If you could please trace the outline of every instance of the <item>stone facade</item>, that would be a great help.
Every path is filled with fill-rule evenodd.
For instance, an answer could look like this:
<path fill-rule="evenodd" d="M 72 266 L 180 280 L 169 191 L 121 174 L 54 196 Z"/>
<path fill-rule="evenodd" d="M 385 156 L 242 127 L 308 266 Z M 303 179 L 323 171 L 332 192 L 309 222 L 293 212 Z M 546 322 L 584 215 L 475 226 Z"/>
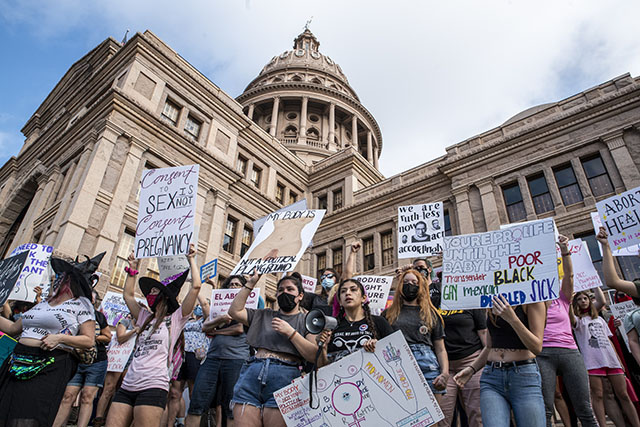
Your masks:
<path fill-rule="evenodd" d="M 589 214 L 597 201 L 640 184 L 640 79 L 623 75 L 564 100 L 523 111 L 499 127 L 449 147 L 445 155 L 387 179 L 377 170 L 383 135 L 372 115 L 362 106 L 339 66 L 318 51 L 319 43 L 308 30 L 294 40 L 294 50 L 275 57 L 235 101 L 149 31 L 137 34 L 123 46 L 109 38 L 73 65 L 22 129 L 26 139 L 18 156 L 10 159 L 0 170 L 0 250 L 4 256 L 20 243 L 39 242 L 54 246 L 57 255 L 69 257 L 108 251 L 101 265 L 101 290 L 122 286 L 121 266 L 130 248 L 137 215 L 138 181 L 144 168 L 200 163 L 197 215 L 199 263 L 218 257 L 220 275 L 227 276 L 252 238 L 252 221 L 303 197 L 312 208 L 326 207 L 327 214 L 298 270 L 313 277 L 321 266 L 345 263 L 349 245 L 358 238 L 366 241 L 357 261 L 361 271 L 367 254 L 371 274 L 390 274 L 398 264 L 395 237 L 397 206 L 443 200 L 450 234 L 462 234 L 497 229 L 502 223 L 554 216 L 561 233 L 594 241 Z M 640 276 L 640 264 L 628 258 L 619 262 L 624 276 Z M 273 301 L 275 277 L 270 274 L 263 283 L 269 301 Z M 145 260 L 141 268 L 148 274 L 158 274 L 155 260 Z"/>

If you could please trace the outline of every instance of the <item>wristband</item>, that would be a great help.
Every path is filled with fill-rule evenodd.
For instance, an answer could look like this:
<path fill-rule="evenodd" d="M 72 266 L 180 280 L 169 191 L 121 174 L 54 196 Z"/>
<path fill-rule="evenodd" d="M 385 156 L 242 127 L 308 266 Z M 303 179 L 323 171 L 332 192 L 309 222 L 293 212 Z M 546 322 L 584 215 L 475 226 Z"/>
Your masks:
<path fill-rule="evenodd" d="M 125 266 L 124 269 L 124 271 L 128 273 L 129 276 L 134 276 L 138 274 L 139 273 L 138 270 L 135 270 L 127 266 Z"/>
<path fill-rule="evenodd" d="M 475 369 L 473 365 L 468 366 L 472 369 L 474 374 L 477 373 L 476 367 Z"/>
<path fill-rule="evenodd" d="M 567 252 L 565 253 L 561 253 L 561 256 L 570 256 L 571 254 L 571 252 Z"/>
<path fill-rule="evenodd" d="M 255 290 L 254 289 L 250 287 L 245 284 L 244 284 L 241 286 L 251 291 Z"/>
<path fill-rule="evenodd" d="M 292 334 L 288 337 L 288 340 L 290 340 L 294 337 L 297 332 L 297 330 L 294 330 Z"/>

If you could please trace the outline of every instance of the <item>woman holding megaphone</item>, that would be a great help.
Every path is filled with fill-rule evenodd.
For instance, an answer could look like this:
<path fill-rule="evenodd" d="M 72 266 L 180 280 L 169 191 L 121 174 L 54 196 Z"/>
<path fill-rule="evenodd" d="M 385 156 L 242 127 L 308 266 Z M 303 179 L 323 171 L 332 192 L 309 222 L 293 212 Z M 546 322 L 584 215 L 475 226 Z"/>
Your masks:
<path fill-rule="evenodd" d="M 300 374 L 303 360 L 314 361 L 317 350 L 315 335 L 308 333 L 305 327 L 305 313 L 301 311 L 299 305 L 304 293 L 300 273 L 295 273 L 282 277 L 278 282 L 276 292 L 279 310 L 245 308 L 246 301 L 260 278 L 256 270 L 243 286 L 234 299 L 229 311 L 230 317 L 248 327 L 247 340 L 250 346 L 257 349 L 256 354 L 245 362 L 235 387 L 232 402 L 234 423 L 243 426 L 284 426 L 285 424 L 272 393 L 290 384 Z"/>

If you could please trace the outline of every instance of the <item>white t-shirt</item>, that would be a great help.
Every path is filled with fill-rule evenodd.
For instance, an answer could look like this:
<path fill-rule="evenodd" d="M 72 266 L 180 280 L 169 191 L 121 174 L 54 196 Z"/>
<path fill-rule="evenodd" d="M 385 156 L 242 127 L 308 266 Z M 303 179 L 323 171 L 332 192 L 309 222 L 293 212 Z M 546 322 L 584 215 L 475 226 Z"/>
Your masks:
<path fill-rule="evenodd" d="M 61 333 L 74 336 L 78 334 L 80 325 L 88 321 L 95 321 L 94 307 L 86 297 L 77 297 L 79 298 L 70 299 L 56 306 L 50 306 L 46 300 L 39 303 L 22 315 L 22 333 L 21 338 L 28 338 L 41 339 L 50 334 L 56 334 Z M 59 347 L 71 348 L 60 343 Z"/>
<path fill-rule="evenodd" d="M 583 357 L 585 364 L 587 370 L 605 368 L 622 368 L 609 338 L 612 334 L 604 320 L 600 316 L 593 319 L 588 315 L 578 318 L 574 329 L 578 345 Z"/>

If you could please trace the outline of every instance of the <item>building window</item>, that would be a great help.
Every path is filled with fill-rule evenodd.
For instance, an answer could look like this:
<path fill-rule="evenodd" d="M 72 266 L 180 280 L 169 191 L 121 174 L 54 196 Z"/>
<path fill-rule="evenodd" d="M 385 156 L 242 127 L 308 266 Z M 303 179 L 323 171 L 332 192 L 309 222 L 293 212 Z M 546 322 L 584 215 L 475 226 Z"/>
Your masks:
<path fill-rule="evenodd" d="M 292 204 L 296 202 L 298 197 L 296 193 L 291 191 L 289 193 L 289 204 Z"/>
<path fill-rule="evenodd" d="M 317 209 L 327 209 L 327 196 L 326 194 L 322 196 L 319 196 L 318 199 L 318 205 Z"/>
<path fill-rule="evenodd" d="M 326 268 L 326 253 L 316 254 L 317 277 L 320 277 Z"/>
<path fill-rule="evenodd" d="M 277 183 L 276 194 L 276 201 L 281 204 L 283 204 L 284 200 L 284 196 L 285 188 L 281 183 Z"/>
<path fill-rule="evenodd" d="M 242 156 L 239 156 L 236 163 L 236 170 L 241 174 L 246 177 L 247 166 L 248 160 Z"/>
<path fill-rule="evenodd" d="M 162 118 L 166 121 L 175 126 L 177 125 L 178 118 L 180 107 L 175 103 L 167 99 L 164 106 L 162 113 Z"/>
<path fill-rule="evenodd" d="M 576 239 L 580 239 L 584 240 L 587 244 L 588 248 L 592 261 L 592 262 L 602 281 L 604 284 L 604 278 L 602 264 L 602 255 L 597 241 L 595 235 L 596 234 L 593 231 L 580 234 L 575 234 L 574 237 Z"/>
<path fill-rule="evenodd" d="M 338 189 L 333 191 L 333 210 L 337 210 L 343 207 L 343 198 L 342 189 Z"/>
<path fill-rule="evenodd" d="M 373 237 L 369 237 L 371 238 L 363 239 L 363 249 L 364 265 L 363 269 L 366 271 L 374 269 L 375 265 L 374 254 L 374 250 Z"/>
<path fill-rule="evenodd" d="M 537 214 L 542 214 L 553 210 L 554 208 L 553 202 L 546 181 L 544 174 L 534 176 L 526 178 L 527 179 L 535 210 Z"/>
<path fill-rule="evenodd" d="M 570 164 L 554 169 L 554 173 L 564 204 L 569 205 L 577 203 L 583 200 L 583 197 L 576 179 L 575 174 Z"/>
<path fill-rule="evenodd" d="M 251 181 L 256 188 L 260 188 L 260 186 L 262 171 L 259 167 L 255 166 L 252 168 Z"/>
<path fill-rule="evenodd" d="M 185 132 L 190 136 L 196 139 L 199 137 L 200 131 L 202 124 L 202 122 L 201 122 L 190 115 L 188 115 L 185 126 Z"/>
<path fill-rule="evenodd" d="M 452 234 L 451 224 L 449 211 L 447 210 L 444 211 L 445 236 L 451 236 Z"/>
<path fill-rule="evenodd" d="M 614 189 L 606 169 L 599 154 L 595 156 L 582 160 L 582 165 L 589 183 L 592 192 L 595 197 L 608 194 L 613 193 Z"/>
<path fill-rule="evenodd" d="M 235 237 L 236 229 L 237 225 L 237 221 L 229 216 L 227 219 L 224 237 L 223 242 L 223 250 L 229 253 L 233 253 Z"/>
<path fill-rule="evenodd" d="M 252 240 L 252 231 L 250 228 L 244 227 L 243 229 L 241 245 L 240 256 L 244 256 L 244 255 L 249 248 L 251 244 Z"/>
<path fill-rule="evenodd" d="M 333 269 L 340 275 L 342 275 L 343 267 L 343 249 L 344 248 L 340 247 L 339 248 L 335 248 L 332 250 L 333 262 Z"/>
<path fill-rule="evenodd" d="M 381 234 L 382 254 L 382 265 L 385 266 L 393 264 L 394 259 L 393 256 L 393 235 L 392 230 Z"/>
<path fill-rule="evenodd" d="M 134 232 L 127 229 L 125 229 L 118 248 L 115 265 L 111 277 L 111 283 L 115 286 L 123 288 L 127 275 L 123 268 L 129 265 L 127 260 L 134 247 L 135 241 L 135 236 Z"/>
<path fill-rule="evenodd" d="M 510 223 L 511 222 L 516 222 L 526 218 L 526 212 L 521 193 L 518 183 L 517 182 L 510 185 L 502 187 L 506 207 Z"/>
<path fill-rule="evenodd" d="M 157 258 L 153 257 L 154 258 L 149 258 L 149 261 L 147 267 L 147 271 L 146 276 L 152 278 L 156 280 L 160 280 L 159 269 Z"/>

